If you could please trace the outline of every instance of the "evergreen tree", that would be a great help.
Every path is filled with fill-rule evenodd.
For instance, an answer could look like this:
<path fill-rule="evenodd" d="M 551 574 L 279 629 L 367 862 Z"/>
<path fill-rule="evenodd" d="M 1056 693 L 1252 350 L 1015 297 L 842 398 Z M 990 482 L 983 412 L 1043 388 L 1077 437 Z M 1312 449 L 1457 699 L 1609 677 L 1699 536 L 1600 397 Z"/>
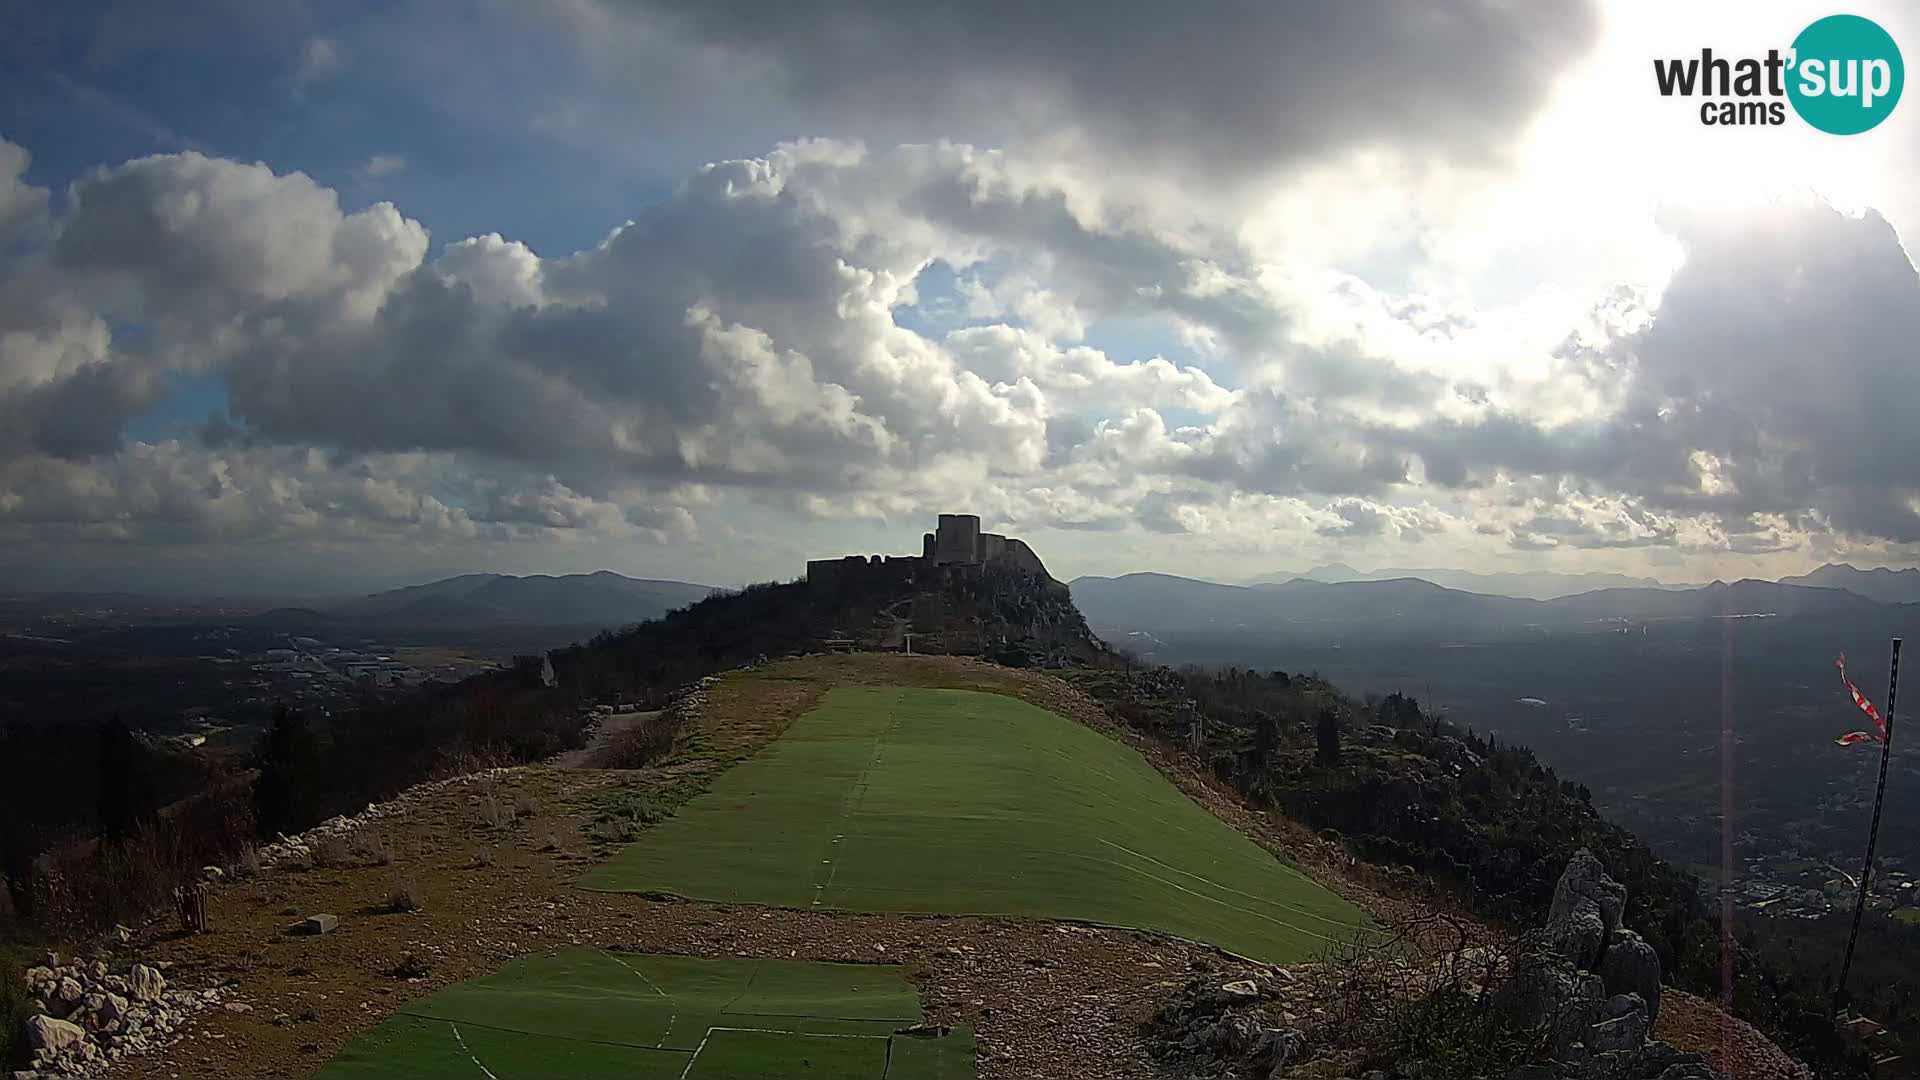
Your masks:
<path fill-rule="evenodd" d="M 258 757 L 259 774 L 255 787 L 255 802 L 258 827 L 263 836 L 297 832 L 317 823 L 321 816 L 319 743 L 301 713 L 276 705 L 268 731 L 263 738 Z"/>
<path fill-rule="evenodd" d="M 1339 765 L 1341 736 L 1339 714 L 1335 708 L 1329 706 L 1321 709 L 1317 723 L 1317 760 L 1321 765 L 1334 766 Z"/>
<path fill-rule="evenodd" d="M 125 837 L 158 817 L 158 799 L 151 776 L 147 772 L 141 746 L 119 715 L 115 715 L 101 730 L 98 752 L 97 787 L 97 806 L 102 834 L 114 839 Z"/>
<path fill-rule="evenodd" d="M 1280 743 L 1280 718 L 1269 711 L 1262 710 L 1257 714 L 1252 751 L 1252 764 L 1256 781 L 1264 776 Z"/>
<path fill-rule="evenodd" d="M 0 822 L 0 866 L 6 878 L 6 888 L 14 910 L 23 913 L 31 913 L 33 888 L 32 873 L 33 850 L 26 837 L 17 829 Z"/>

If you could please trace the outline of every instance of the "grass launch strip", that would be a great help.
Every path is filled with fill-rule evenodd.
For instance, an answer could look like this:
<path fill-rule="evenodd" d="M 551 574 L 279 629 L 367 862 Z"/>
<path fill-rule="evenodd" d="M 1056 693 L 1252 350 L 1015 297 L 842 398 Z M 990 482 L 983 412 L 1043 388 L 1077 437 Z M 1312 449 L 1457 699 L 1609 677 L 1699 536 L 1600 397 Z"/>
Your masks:
<path fill-rule="evenodd" d="M 351 1041 L 318 1075 L 320 1080 L 366 1080 L 399 1076 L 513 1080 L 559 1077 L 635 1080 L 743 1080 L 802 1075 L 813 1080 L 973 1080 L 974 1039 L 965 1028 L 936 1039 L 896 1033 L 922 1018 L 914 990 L 895 967 L 771 960 L 687 958 L 580 950 L 518 960 L 491 976 L 451 986 L 405 1007 L 402 1012 Z"/>
<path fill-rule="evenodd" d="M 1161 930 L 1270 962 L 1289 962 L 1312 956 L 1366 924 L 1359 910 L 1271 855 L 1185 797 L 1131 749 L 1079 724 L 1007 696 L 962 690 L 836 688 L 779 739 L 717 779 L 711 788 L 586 876 L 582 887 L 604 891 L 665 892 L 693 899 L 816 909 L 1026 915 Z"/>

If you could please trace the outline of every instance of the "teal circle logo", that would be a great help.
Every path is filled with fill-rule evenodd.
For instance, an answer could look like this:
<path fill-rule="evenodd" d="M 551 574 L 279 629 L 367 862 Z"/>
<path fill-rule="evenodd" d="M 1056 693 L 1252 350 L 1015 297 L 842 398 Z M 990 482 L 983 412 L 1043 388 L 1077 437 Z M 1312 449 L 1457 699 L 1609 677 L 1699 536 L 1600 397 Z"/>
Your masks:
<path fill-rule="evenodd" d="M 1900 52 L 1892 37 L 1875 22 L 1860 16 L 1845 14 L 1824 17 L 1806 27 L 1793 42 L 1792 70 L 1787 91 L 1794 110 L 1810 125 L 1829 134 L 1852 135 L 1871 130 L 1888 116 L 1900 99 L 1904 83 L 1904 67 Z"/>

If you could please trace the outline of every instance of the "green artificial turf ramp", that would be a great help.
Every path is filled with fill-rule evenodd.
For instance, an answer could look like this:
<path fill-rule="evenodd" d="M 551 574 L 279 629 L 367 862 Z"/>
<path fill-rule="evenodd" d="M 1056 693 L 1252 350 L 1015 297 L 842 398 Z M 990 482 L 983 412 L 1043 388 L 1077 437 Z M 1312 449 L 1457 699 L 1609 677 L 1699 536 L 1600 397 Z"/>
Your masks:
<path fill-rule="evenodd" d="M 1266 961 L 1289 962 L 1312 956 L 1366 923 L 1360 911 L 1271 855 L 1181 794 L 1132 750 L 1078 724 L 1010 697 L 962 690 L 837 688 L 763 751 L 719 777 L 711 788 L 586 876 L 583 887 L 608 891 L 661 891 L 695 899 L 810 908 L 1041 916 L 1163 930 Z"/>
<path fill-rule="evenodd" d="M 770 1080 L 775 1077 L 811 1080 L 878 1080 L 887 1076 L 888 1037 L 845 1035 L 789 1035 L 750 1030 L 714 1030 L 695 1060 L 686 1080 Z"/>
<path fill-rule="evenodd" d="M 495 974 L 444 988 L 357 1037 L 319 1072 L 321 1080 L 363 1080 L 396 1076 L 529 1080 L 553 1076 L 625 1078 L 631 1080 L 716 1080 L 723 1077 L 807 1077 L 829 1080 L 972 1080 L 973 1035 L 964 1028 L 932 1040 L 895 1033 L 923 1019 L 914 990 L 895 966 L 830 964 L 773 959 L 667 957 L 576 949 L 514 961 Z"/>

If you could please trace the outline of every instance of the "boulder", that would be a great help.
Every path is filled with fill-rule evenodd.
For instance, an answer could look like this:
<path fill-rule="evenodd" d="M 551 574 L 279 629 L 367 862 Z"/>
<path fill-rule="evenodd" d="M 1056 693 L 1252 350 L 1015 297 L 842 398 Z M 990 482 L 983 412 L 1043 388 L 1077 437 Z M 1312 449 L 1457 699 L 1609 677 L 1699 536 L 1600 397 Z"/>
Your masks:
<path fill-rule="evenodd" d="M 166 981 L 156 969 L 143 964 L 135 964 L 129 973 L 128 984 L 132 997 L 138 1001 L 158 1001 L 165 992 Z"/>
<path fill-rule="evenodd" d="M 1610 938 L 1601 955 L 1598 971 L 1608 992 L 1615 995 L 1637 994 L 1645 1004 L 1650 1024 L 1658 1018 L 1662 974 L 1659 958 L 1651 946 L 1634 931 L 1621 929 Z"/>
<path fill-rule="evenodd" d="M 1514 975 L 1496 991 L 1491 1005 L 1519 1028 L 1548 1032 L 1551 1052 L 1558 1058 L 1568 1054 L 1575 1044 L 1583 1042 L 1590 1027 L 1603 1016 L 1607 1000 L 1599 976 L 1577 970 L 1567 959 L 1549 951 L 1519 957 Z"/>
<path fill-rule="evenodd" d="M 86 1037 L 85 1030 L 78 1025 L 66 1021 L 45 1016 L 33 1016 L 27 1020 L 26 1029 L 30 1046 L 54 1056 L 71 1046 L 83 1045 Z"/>
<path fill-rule="evenodd" d="M 84 989 L 79 981 L 71 976 L 64 976 L 59 981 L 50 1004 L 58 1003 L 59 1009 L 63 1013 L 72 1011 L 80 1003 L 84 996 Z"/>
<path fill-rule="evenodd" d="M 1284 1077 L 1290 1065 L 1299 1052 L 1303 1039 L 1300 1031 L 1284 1028 L 1268 1028 L 1261 1033 L 1255 1047 L 1255 1056 L 1267 1064 L 1269 1080 Z"/>
<path fill-rule="evenodd" d="M 1601 951 L 1620 927 L 1626 899 L 1626 888 L 1606 875 L 1604 868 L 1588 849 L 1581 848 L 1571 859 L 1556 885 L 1546 927 L 1549 942 L 1555 950 L 1583 969 L 1591 969 L 1599 959 Z"/>
<path fill-rule="evenodd" d="M 1593 1025 L 1587 1042 L 1590 1049 L 1597 1053 L 1638 1050 L 1645 1044 L 1649 1028 L 1649 1023 L 1644 1011 L 1636 1010 Z"/>
<path fill-rule="evenodd" d="M 1253 980 L 1237 980 L 1223 984 L 1215 997 L 1222 1005 L 1244 1004 L 1260 1000 L 1260 990 Z"/>

